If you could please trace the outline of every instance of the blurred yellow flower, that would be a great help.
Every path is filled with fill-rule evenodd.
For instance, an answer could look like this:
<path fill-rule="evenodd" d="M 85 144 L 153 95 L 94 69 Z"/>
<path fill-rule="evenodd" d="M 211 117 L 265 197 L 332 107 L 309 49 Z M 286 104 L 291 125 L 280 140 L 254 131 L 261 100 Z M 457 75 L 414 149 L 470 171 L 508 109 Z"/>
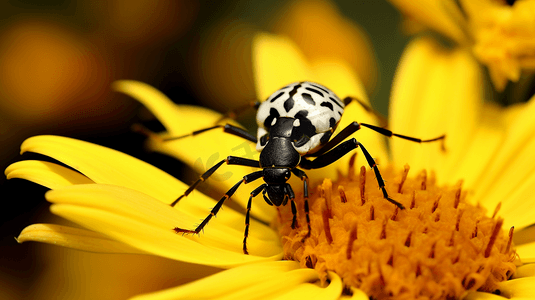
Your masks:
<path fill-rule="evenodd" d="M 101 95 L 107 88 L 108 80 L 107 67 L 103 58 L 95 49 L 95 45 L 79 37 L 75 32 L 60 25 L 40 20 L 24 19 L 12 23 L 0 32 L 0 63 L 2 67 L 0 71 L 0 111 L 2 118 L 15 120 L 29 123 L 38 121 L 44 123 L 56 120 L 63 115 L 74 114 L 95 105 L 102 105 L 96 96 Z"/>
<path fill-rule="evenodd" d="M 154 167 L 120 152 L 77 140 L 52 136 L 39 136 L 25 140 L 21 152 L 31 151 L 50 156 L 73 169 L 42 161 L 20 161 L 6 169 L 7 178 L 24 178 L 52 188 L 45 196 L 52 204 L 51 211 L 86 228 L 82 229 L 39 224 L 26 227 L 18 238 L 20 242 L 30 240 L 59 244 L 78 249 L 110 253 L 144 253 L 177 260 L 231 269 L 186 285 L 140 296 L 135 299 L 181 299 L 231 297 L 243 299 L 258 298 L 307 298 L 315 296 L 327 299 L 338 299 L 351 295 L 356 299 L 368 299 L 369 295 L 389 298 L 389 291 L 401 297 L 409 295 L 407 289 L 381 290 L 381 286 L 365 287 L 350 281 L 339 269 L 340 265 L 329 265 L 328 257 L 337 254 L 327 252 L 309 261 L 298 254 L 308 251 L 331 230 L 334 241 L 340 235 L 335 228 L 328 229 L 329 216 L 314 214 L 314 206 L 332 198 L 329 180 L 346 180 L 354 175 L 347 156 L 329 167 L 307 173 L 319 191 L 311 201 L 311 213 L 314 237 L 288 244 L 293 233 L 283 239 L 285 255 L 299 261 L 281 261 L 283 251 L 277 232 L 261 222 L 252 220 L 248 245 L 251 255 L 242 255 L 244 215 L 226 207 L 209 225 L 201 236 L 181 236 L 173 233 L 172 227 L 190 228 L 216 204 L 214 200 L 196 190 L 174 208 L 168 205 L 187 188 L 185 184 Z M 390 162 L 395 170 L 408 163 L 413 170 L 427 169 L 435 175 L 407 179 L 404 193 L 394 193 L 404 175 L 383 169 L 390 193 L 405 203 L 408 210 L 395 212 L 395 208 L 381 197 L 366 204 L 377 203 L 363 216 L 366 221 L 402 218 L 410 213 L 411 205 L 431 205 L 428 214 L 419 214 L 432 222 L 460 220 L 461 216 L 449 215 L 436 198 L 423 198 L 422 193 L 438 189 L 435 181 L 452 185 L 463 179 L 463 194 L 450 193 L 450 198 L 468 213 L 469 203 L 479 203 L 479 210 L 495 211 L 495 216 L 475 220 L 475 234 L 480 242 L 473 247 L 482 259 L 503 255 L 505 268 L 494 260 L 483 260 L 486 265 L 469 267 L 473 276 L 456 286 L 454 294 L 430 295 L 437 299 L 453 295 L 471 299 L 495 299 L 534 297 L 535 235 L 526 228 L 534 223 L 535 211 L 531 209 L 535 201 L 531 191 L 535 181 L 535 163 L 531 158 L 535 145 L 534 100 L 519 109 L 501 110 L 483 103 L 477 66 L 463 50 L 446 50 L 427 38 L 412 41 L 403 57 L 392 90 L 390 124 L 393 131 L 419 137 L 430 137 L 446 133 L 446 153 L 436 144 L 417 144 L 393 140 L 391 144 L 392 160 L 379 134 L 363 131 L 355 136 L 382 162 Z M 351 67 L 335 59 L 310 63 L 289 38 L 258 33 L 253 42 L 254 76 L 258 97 L 262 99 L 288 82 L 307 80 L 321 82 L 341 96 L 352 95 L 367 101 L 364 89 Z M 201 172 L 228 155 L 257 158 L 253 145 L 236 137 L 213 130 L 193 137 L 170 141 L 151 139 L 148 144 L 151 149 L 177 157 Z M 168 130 L 160 136 L 178 136 L 213 125 L 222 115 L 203 108 L 175 104 L 154 88 L 135 81 L 119 81 L 114 84 L 114 89 L 133 96 L 153 112 Z M 225 166 L 224 173 L 204 183 L 226 191 L 251 170 L 238 166 Z M 354 102 L 346 107 L 339 129 L 354 121 L 373 123 L 375 119 Z M 277 212 L 257 198 L 250 213 L 263 222 L 276 222 Z M 517 267 L 513 276 L 511 236 L 501 231 L 502 221 L 505 228 L 515 227 Z M 503 296 L 476 291 L 492 275 L 501 280 L 514 276 L 511 280 L 489 284 Z M 394 278 L 370 265 L 370 273 L 380 282 L 404 282 L 407 278 Z M 389 243 L 395 238 L 387 224 L 373 227 L 381 239 Z M 251 188 L 244 185 L 232 199 L 245 208 Z M 440 257 L 441 245 L 425 244 L 418 248 L 431 258 Z M 346 188 L 348 203 L 359 206 L 349 191 L 351 184 L 338 189 L 341 199 Z M 366 193 L 377 193 L 373 175 L 366 182 Z M 398 261 L 387 256 L 381 265 L 391 269 Z M 466 270 L 469 259 L 459 256 L 459 269 Z M 423 266 L 416 267 L 415 276 L 433 271 Z M 415 235 L 407 244 L 424 241 Z M 448 282 L 464 281 L 449 274 Z M 355 165 L 364 165 L 364 159 L 358 155 Z M 470 232 L 474 229 L 466 225 L 459 225 Z M 351 236 L 352 228 L 342 228 Z M 450 239 L 457 244 L 457 234 Z M 345 256 L 352 251 L 342 249 Z M 281 61 L 286 68 L 281 72 Z"/>
<path fill-rule="evenodd" d="M 504 89 L 508 81 L 517 82 L 524 71 L 532 75 L 535 65 L 535 1 L 531 0 L 509 1 L 483 0 L 410 1 L 390 0 L 408 19 L 409 24 L 419 24 L 417 31 L 423 26 L 437 31 L 462 46 L 469 48 L 476 59 L 488 68 L 494 86 L 499 92 Z M 410 30 L 414 31 L 416 26 L 409 26 Z"/>
<path fill-rule="evenodd" d="M 356 74 L 360 77 L 364 86 L 369 93 L 373 92 L 378 78 L 378 65 L 369 38 L 366 33 L 358 24 L 344 17 L 331 0 L 296 0 L 285 2 L 277 11 L 268 18 L 273 32 L 286 36 L 297 44 L 309 61 L 320 62 L 326 60 L 331 61 L 336 60 L 342 62 Z M 218 22 L 205 33 L 201 34 L 199 44 L 190 62 L 194 91 L 204 103 L 209 103 L 211 107 L 222 111 L 239 106 L 246 101 L 255 100 L 255 86 L 252 75 L 252 69 L 251 44 L 258 28 L 252 24 L 240 19 L 233 19 L 232 17 Z"/>
<path fill-rule="evenodd" d="M 377 83 L 378 69 L 377 62 L 371 42 L 364 29 L 352 20 L 345 18 L 332 1 L 320 0 L 290 1 L 281 11 L 279 15 L 274 17 L 273 32 L 277 34 L 287 36 L 293 40 L 310 62 L 334 59 L 341 60 L 355 71 L 366 88 L 368 94 L 372 94 Z"/>

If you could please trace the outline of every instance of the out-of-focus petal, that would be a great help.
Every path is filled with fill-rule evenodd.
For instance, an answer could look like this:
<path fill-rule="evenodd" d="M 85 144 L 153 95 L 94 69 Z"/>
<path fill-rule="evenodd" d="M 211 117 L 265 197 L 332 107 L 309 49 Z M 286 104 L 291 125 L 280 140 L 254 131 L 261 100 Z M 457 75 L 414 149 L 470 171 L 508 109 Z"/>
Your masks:
<path fill-rule="evenodd" d="M 46 194 L 47 200 L 54 203 L 51 207 L 51 211 L 56 214 L 94 231 L 104 233 L 108 236 L 145 252 L 177 260 L 214 266 L 228 267 L 256 261 L 280 259 L 280 248 L 275 240 L 269 247 L 265 246 L 267 242 L 257 243 L 252 239 L 250 245 L 250 250 L 253 255 L 242 255 L 240 239 L 233 242 L 233 237 L 241 236 L 237 231 L 216 222 L 202 238 L 177 235 L 172 229 L 175 225 L 184 228 L 192 227 L 196 220 L 142 193 L 121 187 L 90 184 L 92 185 L 78 185 L 50 191 Z M 266 257 L 254 256 L 261 255 Z"/>
<path fill-rule="evenodd" d="M 517 268 L 514 275 L 513 274 L 513 278 L 531 277 L 535 277 L 535 264 L 526 264 L 518 267 Z"/>
<path fill-rule="evenodd" d="M 288 36 L 296 43 L 308 60 L 314 63 L 317 61 L 338 59 L 344 61 L 346 65 L 357 73 L 369 92 L 373 92 L 377 78 L 377 63 L 370 40 L 364 29 L 350 19 L 345 18 L 333 2 L 328 0 L 322 0 L 302 1 L 289 1 L 277 16 L 272 30 L 278 34 Z"/>
<path fill-rule="evenodd" d="M 196 128 L 201 128 L 206 125 L 207 121 L 209 122 L 220 117 L 219 113 L 203 107 L 186 105 L 177 105 L 164 94 L 157 89 L 145 83 L 132 80 L 120 80 L 115 82 L 111 85 L 114 90 L 128 95 L 140 102 L 151 111 L 164 126 L 170 136 L 179 136 L 190 133 Z"/>
<path fill-rule="evenodd" d="M 519 1 L 507 2 L 483 0 L 473 0 L 469 1 L 461 0 L 459 4 L 465 12 L 468 23 L 466 27 L 471 37 L 471 47 L 475 58 L 488 68 L 490 78 L 496 90 L 503 91 L 509 81 L 518 82 L 524 70 L 532 73 L 535 47 L 535 32 L 534 28 L 535 18 L 535 1 Z"/>
<path fill-rule="evenodd" d="M 530 226 L 521 230 L 516 230 L 514 233 L 513 237 L 513 241 L 515 245 L 521 245 L 529 243 L 535 241 L 535 226 Z"/>
<path fill-rule="evenodd" d="M 276 262 L 268 262 L 242 266 L 227 270 L 185 285 L 149 294 L 141 295 L 134 297 L 135 300 L 150 299 L 217 299 L 221 298 L 230 299 L 248 299 L 257 298 L 261 296 L 266 297 L 284 289 L 285 284 L 290 287 L 298 282 L 306 282 L 318 278 L 316 272 L 311 269 L 301 269 L 298 263 L 293 261 L 280 261 Z M 277 283 L 282 284 L 278 286 L 272 286 Z M 286 284 L 282 283 L 287 280 Z"/>
<path fill-rule="evenodd" d="M 253 71 L 257 98 L 263 100 L 280 88 L 292 82 L 305 81 L 317 81 L 304 56 L 296 44 L 290 38 L 264 33 L 259 33 L 254 37 L 252 46 L 253 60 Z"/>
<path fill-rule="evenodd" d="M 27 289 L 18 297 L 11 299 L 66 299 L 89 300 L 100 299 L 104 300 L 127 299 L 141 293 L 147 293 L 176 286 L 221 271 L 219 268 L 187 263 L 147 254 L 117 254 L 107 255 L 99 253 L 80 251 L 62 247 L 56 247 L 39 243 L 30 246 L 28 254 L 41 255 L 44 265 L 37 264 L 33 266 L 39 266 L 39 273 L 32 282 L 32 287 Z"/>
<path fill-rule="evenodd" d="M 521 261 L 524 263 L 535 263 L 535 242 L 531 242 L 531 243 L 524 244 L 517 246 L 516 245 L 516 250 L 517 254 L 521 257 Z"/>
<path fill-rule="evenodd" d="M 7 179 L 17 178 L 31 181 L 46 187 L 53 189 L 76 184 L 85 184 L 94 183 L 92 180 L 77 172 L 54 163 L 40 161 L 28 160 L 14 163 L 6 168 L 5 173 Z"/>
<path fill-rule="evenodd" d="M 251 22 L 229 15 L 223 15 L 208 26 L 203 26 L 196 33 L 199 38 L 198 43 L 194 43 L 185 62 L 188 76 L 187 82 L 198 101 L 218 111 L 225 112 L 232 108 L 243 106 L 249 101 L 255 100 L 254 80 L 252 75 L 251 44 L 254 33 L 258 30 Z M 192 2 L 191 0 L 187 0 L 184 2 Z"/>
<path fill-rule="evenodd" d="M 25 227 L 16 239 L 20 243 L 31 241 L 41 242 L 65 247 L 84 251 L 102 253 L 129 253 L 144 254 L 144 252 L 120 242 L 113 240 L 102 234 L 88 230 L 52 224 L 35 224 Z"/>
<path fill-rule="evenodd" d="M 444 1 L 440 0 L 424 1 L 414 1 L 390 0 L 390 2 L 398 8 L 409 20 L 418 22 L 441 33 L 455 41 L 461 44 L 468 40 L 459 23 L 463 19 L 461 11 L 455 6 L 454 1 Z"/>
<path fill-rule="evenodd" d="M 435 42 L 428 38 L 422 38 L 414 41 L 409 45 L 402 59 L 396 75 L 392 91 L 390 111 L 391 129 L 396 133 L 424 139 L 434 138 L 446 133 L 446 151 L 440 151 L 440 142 L 428 144 L 419 144 L 396 138 L 392 138 L 392 149 L 394 162 L 399 165 L 409 164 L 413 168 L 418 171 L 425 168 L 436 172 L 439 180 L 447 181 L 464 155 L 467 146 L 472 140 L 478 119 L 478 112 L 482 106 L 481 76 L 479 67 L 467 53 L 461 50 L 451 51 L 442 48 Z"/>

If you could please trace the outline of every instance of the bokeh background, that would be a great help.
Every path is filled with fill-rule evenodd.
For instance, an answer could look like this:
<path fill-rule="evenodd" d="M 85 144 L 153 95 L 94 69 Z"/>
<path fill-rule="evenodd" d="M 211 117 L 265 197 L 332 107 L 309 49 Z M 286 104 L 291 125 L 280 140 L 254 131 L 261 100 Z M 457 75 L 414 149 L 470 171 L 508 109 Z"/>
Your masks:
<path fill-rule="evenodd" d="M 350 62 L 364 83 L 373 106 L 386 115 L 391 82 L 401 53 L 408 40 L 399 14 L 388 2 L 380 0 L 340 1 L 321 0 L 285 1 L 276 0 L 230 1 L 163 0 L 145 1 L 110 0 L 106 1 L 11 0 L 0 2 L 0 166 L 3 171 L 9 164 L 22 159 L 42 158 L 32 154 L 19 155 L 20 144 L 28 137 L 41 134 L 63 135 L 92 142 L 116 149 L 150 162 L 179 178 L 184 178 L 184 166 L 175 160 L 143 150 L 143 137 L 131 131 L 131 124 L 142 123 L 154 130 L 163 129 L 143 107 L 131 98 L 111 91 L 110 84 L 117 79 L 134 79 L 153 85 L 178 103 L 199 104 L 223 112 L 255 99 L 253 72 L 251 68 L 251 40 L 256 31 L 264 31 L 287 35 L 299 44 L 305 55 L 312 60 L 317 55 L 341 57 Z M 48 204 L 43 196 L 46 189 L 22 180 L 5 180 L 5 176 L 0 176 L 0 184 L 2 204 L 1 215 L 0 299 L 36 299 L 40 298 L 93 299 L 106 295 L 110 299 L 120 299 L 139 293 L 177 285 L 215 271 L 208 267 L 193 268 L 187 264 L 131 255 L 127 258 L 111 255 L 91 254 L 34 243 L 17 244 L 14 239 L 26 225 L 42 222 L 58 222 L 47 211 Z M 89 282 L 87 286 L 76 288 L 77 276 Z"/>

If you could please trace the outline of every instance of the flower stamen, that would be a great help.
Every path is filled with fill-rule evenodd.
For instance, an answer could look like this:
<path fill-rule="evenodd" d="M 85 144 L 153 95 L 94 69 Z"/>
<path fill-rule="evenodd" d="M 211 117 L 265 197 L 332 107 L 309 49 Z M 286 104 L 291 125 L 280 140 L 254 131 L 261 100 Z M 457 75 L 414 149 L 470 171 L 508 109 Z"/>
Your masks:
<path fill-rule="evenodd" d="M 457 209 L 461 199 L 461 194 L 463 181 L 461 180 L 460 180 L 457 185 L 458 185 L 458 188 L 455 194 L 454 208 Z"/>
<path fill-rule="evenodd" d="M 399 211 L 399 207 L 396 206 L 396 207 L 392 216 L 390 219 L 393 221 L 396 221 L 397 216 Z"/>
<path fill-rule="evenodd" d="M 503 218 L 487 217 L 485 208 L 467 203 L 461 188 L 462 182 L 450 187 L 437 186 L 432 173 L 430 178 L 425 171 L 414 178 L 407 177 L 409 167 L 397 172 L 392 168 L 381 169 L 381 173 L 387 180 L 387 188 L 390 192 L 399 189 L 404 191 L 391 196 L 409 209 L 401 209 L 385 200 L 380 189 L 374 188 L 374 170 L 361 169 L 360 177 L 352 180 L 350 176 L 340 176 L 338 183 L 324 180 L 314 195 L 310 195 L 310 207 L 309 214 L 312 231 L 310 236 L 303 241 L 304 228 L 291 229 L 290 222 L 279 221 L 278 227 L 283 239 L 284 258 L 299 261 L 302 266 L 316 269 L 324 281 L 328 278 L 327 272 L 334 272 L 341 277 L 345 286 L 362 289 L 371 299 L 457 299 L 470 290 L 493 292 L 498 289 L 498 282 L 508 279 L 516 270 L 514 263 L 515 251 L 512 242 L 512 228 L 507 235 L 502 229 Z M 291 210 L 286 207 L 281 207 L 282 220 L 289 220 Z M 299 208 L 303 199 L 298 195 L 295 199 Z M 306 215 L 298 210 L 298 218 L 305 219 Z"/>
<path fill-rule="evenodd" d="M 401 180 L 398 189 L 398 193 L 402 193 L 402 189 L 405 182 L 407 178 L 408 174 L 410 170 L 410 166 L 409 165 L 405 165 Z"/>
<path fill-rule="evenodd" d="M 508 253 L 510 250 L 512 243 L 514 230 L 514 226 L 510 228 L 509 233 L 509 239 L 505 250 L 504 253 Z"/>
<path fill-rule="evenodd" d="M 495 218 L 501 207 L 501 202 L 499 202 L 495 208 L 495 209 L 492 216 L 493 220 Z"/>
<path fill-rule="evenodd" d="M 345 192 L 343 186 L 339 186 L 338 189 L 340 195 L 341 201 L 342 203 L 346 203 L 347 202 L 347 198 L 345 194 Z"/>
<path fill-rule="evenodd" d="M 329 213 L 327 209 L 324 209 L 322 215 L 325 235 L 329 244 L 332 244 L 333 240 L 333 238 L 331 232 L 329 221 Z"/>
<path fill-rule="evenodd" d="M 360 183 L 360 191 L 361 201 L 362 205 L 364 205 L 366 201 L 365 197 L 365 193 L 366 175 L 366 169 L 363 165 L 360 170 L 360 177 L 359 175 Z"/>
<path fill-rule="evenodd" d="M 356 226 L 352 228 L 350 232 L 348 244 L 346 252 L 346 256 L 348 260 L 350 260 L 352 256 L 353 243 L 357 240 L 357 224 L 354 225 Z"/>
<path fill-rule="evenodd" d="M 422 170 L 422 171 L 421 175 L 422 179 L 420 190 L 426 190 L 427 186 L 427 174 L 426 170 Z"/>
<path fill-rule="evenodd" d="M 490 256 L 492 249 L 492 248 L 496 241 L 498 233 L 500 233 L 501 227 L 503 224 L 503 219 L 500 218 L 496 223 L 492 232 L 492 234 L 488 243 L 487 247 L 485 251 L 485 258 L 487 258 Z"/>

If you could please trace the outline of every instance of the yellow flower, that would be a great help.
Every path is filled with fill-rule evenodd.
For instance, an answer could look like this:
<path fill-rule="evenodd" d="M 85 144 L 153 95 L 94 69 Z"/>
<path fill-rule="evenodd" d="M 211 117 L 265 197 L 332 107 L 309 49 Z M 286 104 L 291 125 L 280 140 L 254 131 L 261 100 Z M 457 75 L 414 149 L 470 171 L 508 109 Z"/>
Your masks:
<path fill-rule="evenodd" d="M 343 15 L 332 1 L 324 0 L 309 0 L 305 1 L 297 0 L 286 3 L 280 14 L 273 17 L 273 32 L 288 37 L 297 44 L 309 62 L 331 58 L 342 60 L 350 67 L 354 69 L 367 90 L 368 94 L 372 94 L 377 82 L 378 72 L 378 67 L 372 44 L 365 30 L 358 24 L 348 19 Z"/>
<path fill-rule="evenodd" d="M 328 58 L 334 58 L 346 61 L 348 66 L 354 69 L 370 94 L 374 91 L 378 77 L 378 67 L 374 51 L 366 31 L 353 21 L 344 17 L 342 13 L 331 0 L 294 0 L 282 2 L 271 9 L 263 18 L 270 31 L 287 36 L 295 42 L 309 61 Z M 254 36 L 259 30 L 257 26 L 235 16 L 231 15 L 202 30 L 199 34 L 200 38 L 199 48 L 187 62 L 187 67 L 191 73 L 190 81 L 197 99 L 210 107 L 223 112 L 231 108 L 239 107 L 245 102 L 256 98 L 252 71 L 251 44 Z"/>
<path fill-rule="evenodd" d="M 173 234 L 172 227 L 191 228 L 208 214 L 215 201 L 196 190 L 172 209 L 169 204 L 187 189 L 186 185 L 158 169 L 120 152 L 77 140 L 51 136 L 39 136 L 25 140 L 21 152 L 31 151 L 50 156 L 73 169 L 41 161 L 24 161 L 13 164 L 6 171 L 8 178 L 24 178 L 52 188 L 45 196 L 52 204 L 51 211 L 86 228 L 82 229 L 39 224 L 26 227 L 18 238 L 20 242 L 31 240 L 57 244 L 83 250 L 111 253 L 141 253 L 230 269 L 186 285 L 136 297 L 140 299 L 240 298 L 305 298 L 338 299 L 350 294 L 356 299 L 369 299 L 367 295 L 349 282 L 337 266 L 328 266 L 326 253 L 323 265 L 317 263 L 315 268 L 306 268 L 308 261 L 281 261 L 283 254 L 298 259 L 299 251 L 291 252 L 290 238 L 301 233 L 295 231 L 283 239 L 284 250 L 276 231 L 260 222 L 251 220 L 248 244 L 250 255 L 242 255 L 244 215 L 227 207 L 213 218 L 200 236 Z M 496 284 L 503 295 L 511 298 L 534 297 L 535 238 L 528 227 L 534 223 L 533 196 L 530 189 L 535 182 L 533 154 L 535 122 L 531 116 L 535 111 L 535 100 L 518 109 L 501 110 L 482 102 L 478 68 L 462 50 L 446 51 L 430 40 L 422 39 L 413 42 L 403 56 L 393 88 L 390 122 L 392 131 L 425 138 L 447 133 L 446 152 L 440 150 L 440 144 L 413 144 L 407 141 L 391 141 L 392 160 L 379 134 L 361 129 L 355 136 L 380 162 L 391 162 L 394 170 L 408 163 L 412 170 L 426 169 L 434 173 L 438 183 L 454 184 L 463 179 L 464 198 L 492 212 L 501 203 L 497 216 L 485 218 L 480 216 L 482 226 L 474 231 L 484 242 L 484 254 L 509 253 L 512 246 L 498 225 L 490 226 L 490 231 L 483 231 L 484 223 L 501 225 L 501 217 L 505 228 L 515 226 L 516 252 L 521 260 L 513 279 Z M 366 100 L 364 89 L 351 69 L 342 62 L 330 59 L 309 63 L 295 44 L 283 37 L 260 34 L 255 37 L 253 50 L 257 93 L 260 100 L 287 83 L 302 80 L 320 81 L 342 97 L 349 95 Z M 236 137 L 214 130 L 192 137 L 164 142 L 160 139 L 150 139 L 149 148 L 172 155 L 184 161 L 201 173 L 228 155 L 257 159 L 253 144 Z M 154 113 L 167 129 L 160 137 L 178 136 L 213 125 L 222 115 L 199 107 L 176 105 L 152 87 L 133 81 L 118 81 L 113 88 L 135 97 Z M 395 207 L 380 197 L 372 203 L 380 203 L 369 218 L 373 220 L 386 215 L 394 219 L 410 212 L 411 196 L 395 193 L 393 186 L 398 184 L 400 177 L 388 177 L 391 171 L 381 167 L 381 172 L 389 179 L 387 189 L 407 204 L 407 211 L 394 213 Z M 344 180 L 353 176 L 348 155 L 329 167 L 308 172 L 312 186 L 318 186 L 324 178 Z M 215 178 L 204 183 L 225 191 L 252 170 L 237 166 L 225 166 Z M 338 131 L 354 120 L 374 124 L 374 118 L 353 102 L 346 108 Z M 258 197 L 253 203 L 251 214 L 258 220 L 277 223 L 277 212 Z M 231 199 L 244 207 L 254 186 L 243 185 Z M 471 290 L 467 295 L 461 290 L 462 296 L 468 299 L 506 299 L 500 296 Z M 332 199 L 329 180 L 320 185 L 315 199 Z M 407 178 L 407 187 L 417 181 L 424 191 L 428 181 L 429 190 L 436 189 L 432 173 L 427 180 Z M 390 229 L 383 225 L 375 228 L 381 239 L 391 240 Z M 313 219 L 313 233 L 325 238 L 327 230 Z M 368 176 L 365 189 L 370 193 L 377 192 L 374 176 Z M 430 214 L 435 221 L 441 205 L 435 197 Z M 280 232 L 285 231 L 284 226 L 288 207 L 282 207 Z M 315 211 L 314 203 L 322 203 L 311 198 L 311 218 L 322 219 Z M 340 228 L 332 228 L 332 239 L 338 239 Z M 362 155 L 357 155 L 356 166 L 365 165 Z M 480 283 L 478 278 L 466 282 L 467 287 Z M 481 268 L 488 276 L 492 265 Z M 373 287 L 361 286 L 375 296 Z M 291 186 L 300 186 L 299 180 L 294 178 Z M 390 281 L 385 275 L 379 275 L 378 280 Z M 354 202 L 346 185 L 348 200 Z M 314 237 L 303 243 L 309 246 Z M 425 245 L 427 251 L 436 247 Z M 421 267 L 421 274 L 429 271 Z M 445 295 L 432 295 L 437 299 Z"/>
<path fill-rule="evenodd" d="M 470 48 L 473 55 L 479 62 L 487 67 L 494 86 L 499 91 L 503 90 L 508 81 L 518 82 L 524 70 L 532 74 L 535 67 L 535 1 L 530 0 L 512 1 L 481 0 L 441 1 L 408 1 L 390 0 L 410 21 L 422 26 L 435 30 L 462 46 Z"/>

